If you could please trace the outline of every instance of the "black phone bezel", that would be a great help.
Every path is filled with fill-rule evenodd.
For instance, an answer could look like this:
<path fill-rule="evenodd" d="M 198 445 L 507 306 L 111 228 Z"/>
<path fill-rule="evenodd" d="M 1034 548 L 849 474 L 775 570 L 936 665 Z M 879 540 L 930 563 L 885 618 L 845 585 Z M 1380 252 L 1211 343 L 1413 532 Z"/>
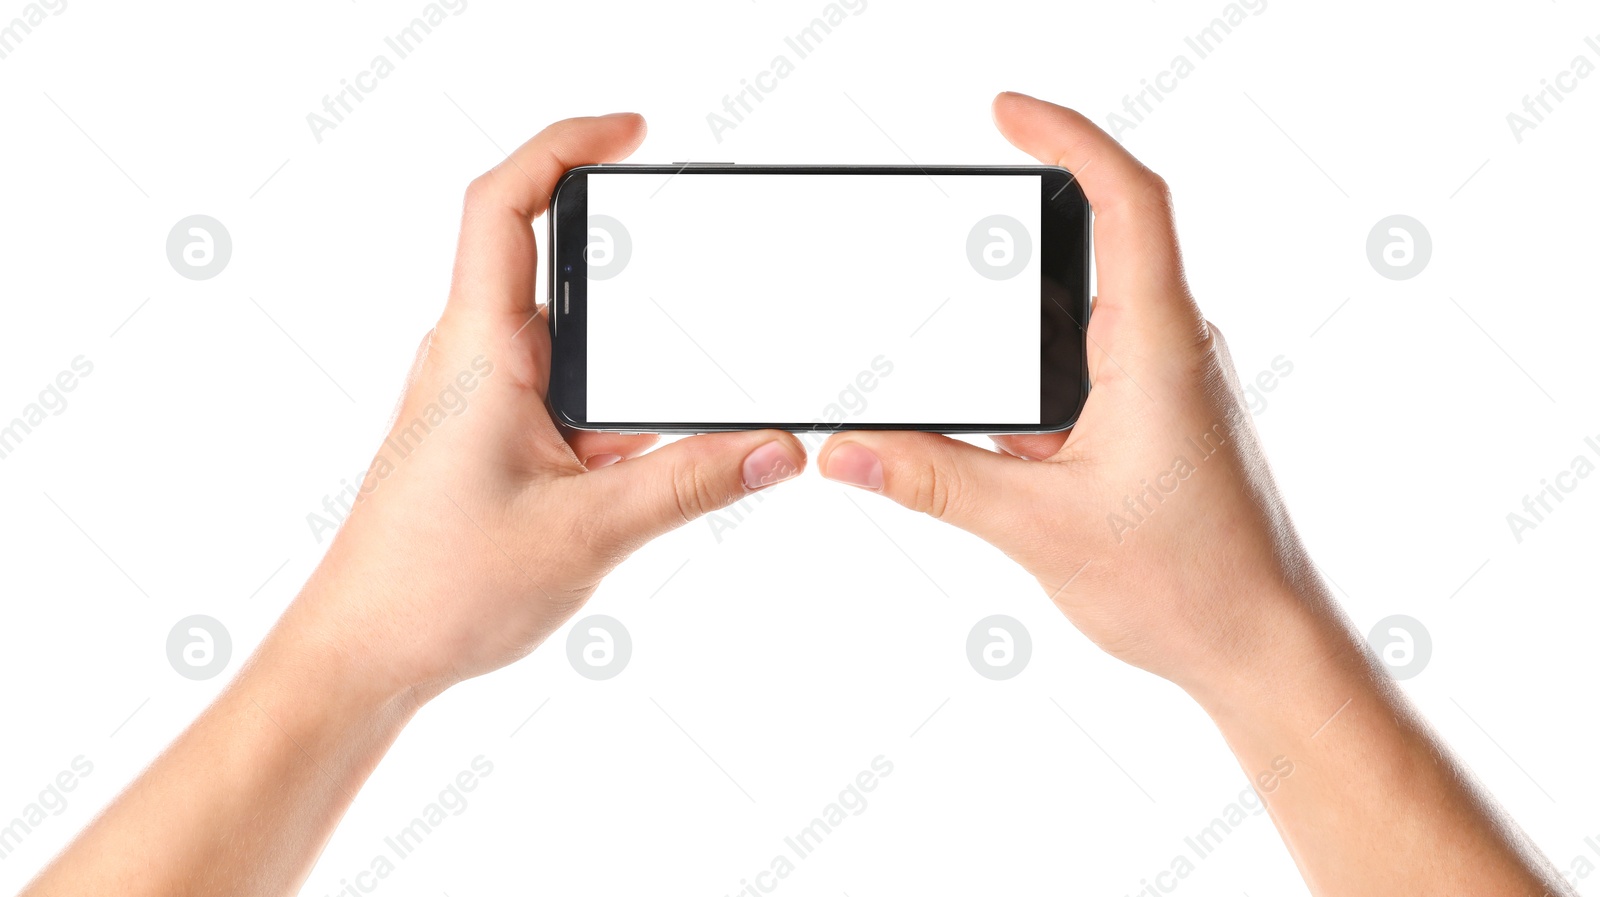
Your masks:
<path fill-rule="evenodd" d="M 580 166 L 567 171 L 555 186 L 548 215 L 550 368 L 548 404 L 557 421 L 573 429 L 672 434 L 778 429 L 794 432 L 828 432 L 858 430 L 910 430 L 947 433 L 1047 433 L 1071 429 L 1090 391 L 1085 333 L 1090 310 L 1091 209 L 1073 173 L 1056 166 L 900 166 L 752 165 L 721 163 L 682 163 L 670 165 L 612 164 Z M 666 421 L 592 422 L 587 419 L 587 281 L 584 254 L 587 242 L 587 176 L 592 173 L 678 176 L 762 174 L 804 175 L 827 174 L 924 176 L 967 175 L 1039 175 L 1041 180 L 1040 417 L 1039 424 L 977 423 L 882 424 L 795 422 L 742 423 Z"/>

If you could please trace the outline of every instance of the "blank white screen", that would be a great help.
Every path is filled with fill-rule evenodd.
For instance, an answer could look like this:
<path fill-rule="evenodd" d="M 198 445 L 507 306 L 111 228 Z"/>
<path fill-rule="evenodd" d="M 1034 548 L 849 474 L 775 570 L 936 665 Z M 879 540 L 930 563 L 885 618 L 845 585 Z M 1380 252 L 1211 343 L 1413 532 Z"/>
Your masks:
<path fill-rule="evenodd" d="M 1037 424 L 1040 420 L 1039 175 L 824 175 L 693 173 L 677 175 L 590 173 L 587 211 L 622 223 L 631 250 L 612 276 L 588 281 L 587 419 L 595 423 Z M 969 238 L 980 221 L 998 213 L 1021 223 L 1031 244 L 1024 267 L 1007 279 L 986 278 L 969 261 Z M 590 230 L 591 260 L 602 263 L 616 238 Z"/>

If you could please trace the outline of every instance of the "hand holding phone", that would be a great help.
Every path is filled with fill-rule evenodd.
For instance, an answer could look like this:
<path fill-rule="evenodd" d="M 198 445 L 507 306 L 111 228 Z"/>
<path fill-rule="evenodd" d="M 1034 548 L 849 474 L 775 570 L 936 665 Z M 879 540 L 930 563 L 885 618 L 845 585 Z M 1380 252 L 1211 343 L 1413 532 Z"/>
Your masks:
<path fill-rule="evenodd" d="M 350 644 L 351 663 L 376 666 L 379 682 L 427 693 L 521 658 L 582 605 L 601 578 L 639 546 L 670 529 L 799 473 L 807 462 L 804 450 L 791 434 L 771 430 L 712 434 L 684 439 L 650 452 L 655 437 L 564 430 L 550 417 L 545 400 L 550 348 L 543 308 L 535 305 L 536 251 L 532 222 L 540 214 L 567 164 L 623 159 L 643 138 L 646 126 L 637 114 L 566 120 L 548 127 L 468 188 L 450 297 L 437 327 L 423 340 L 395 421 L 359 487 L 360 495 L 312 582 L 288 613 L 289 628 L 330 644 Z"/>
<path fill-rule="evenodd" d="M 1272 634 L 1284 620 L 1302 621 L 1326 612 L 1323 594 L 1307 579 L 1310 566 L 1260 451 L 1226 345 L 1217 329 L 1204 320 L 1185 283 L 1166 184 L 1090 121 L 1073 111 L 1017 94 L 1002 94 L 994 104 L 996 122 L 1009 141 L 1037 158 L 1075 170 L 1095 213 L 1095 244 L 1099 289 L 1086 334 L 1092 390 L 1071 433 L 999 436 L 1001 454 L 931 433 L 864 432 L 835 434 L 817 455 L 823 475 L 882 494 L 977 534 L 1023 564 L 1079 629 L 1112 654 L 1203 694 L 1274 659 L 1258 646 L 1280 643 Z"/>

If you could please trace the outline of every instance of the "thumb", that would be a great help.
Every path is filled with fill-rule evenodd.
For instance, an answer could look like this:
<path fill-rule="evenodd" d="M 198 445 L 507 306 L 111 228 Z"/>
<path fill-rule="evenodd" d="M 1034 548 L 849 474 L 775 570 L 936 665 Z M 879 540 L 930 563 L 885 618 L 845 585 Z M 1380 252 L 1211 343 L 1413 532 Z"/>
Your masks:
<path fill-rule="evenodd" d="M 608 534 L 625 544 L 638 545 L 713 511 L 726 507 L 751 494 L 798 475 L 806 464 L 806 453 L 796 437 L 781 431 L 765 430 L 749 432 L 706 434 L 678 440 L 646 454 L 582 475 L 599 485 Z"/>
<path fill-rule="evenodd" d="M 1030 462 L 984 449 L 938 434 L 906 431 L 860 431 L 832 436 L 819 455 L 819 468 L 825 477 L 880 493 L 907 508 L 941 519 L 992 542 L 1004 536 L 1004 528 L 1015 515 L 1003 507 L 1007 498 L 1027 493 L 1024 477 Z"/>

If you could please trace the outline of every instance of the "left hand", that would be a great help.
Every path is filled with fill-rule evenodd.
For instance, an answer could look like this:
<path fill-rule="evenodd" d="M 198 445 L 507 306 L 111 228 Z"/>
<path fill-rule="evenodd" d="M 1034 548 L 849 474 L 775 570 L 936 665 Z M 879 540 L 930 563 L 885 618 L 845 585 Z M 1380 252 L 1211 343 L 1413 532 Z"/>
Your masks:
<path fill-rule="evenodd" d="M 772 430 L 695 436 L 646 454 L 656 437 L 562 431 L 544 406 L 551 358 L 546 310 L 535 305 L 536 249 L 532 221 L 546 211 L 555 182 L 571 166 L 623 159 L 643 140 L 646 125 L 636 114 L 562 120 L 542 132 L 468 187 L 450 298 L 436 328 L 423 340 L 394 424 L 362 486 L 362 493 L 321 565 L 281 625 L 320 648 L 350 658 L 385 693 L 426 697 L 525 656 L 583 604 L 610 570 L 649 539 L 801 472 L 805 450 L 791 434 Z"/>

